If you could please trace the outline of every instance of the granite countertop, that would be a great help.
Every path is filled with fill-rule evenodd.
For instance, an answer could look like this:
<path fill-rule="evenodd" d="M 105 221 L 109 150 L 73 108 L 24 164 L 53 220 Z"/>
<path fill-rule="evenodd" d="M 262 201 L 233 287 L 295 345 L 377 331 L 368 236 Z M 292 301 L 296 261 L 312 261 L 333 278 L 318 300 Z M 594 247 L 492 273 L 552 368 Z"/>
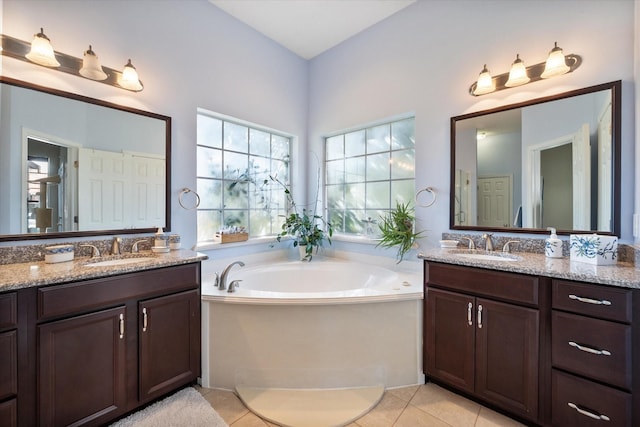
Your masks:
<path fill-rule="evenodd" d="M 513 252 L 509 256 L 516 257 L 517 261 L 504 261 L 473 259 L 460 256 L 465 253 L 488 253 L 481 250 L 472 251 L 464 249 L 445 249 L 437 248 L 421 252 L 418 257 L 425 260 L 460 265 L 524 274 L 535 275 L 628 288 L 640 289 L 640 270 L 630 263 L 620 262 L 611 266 L 598 266 L 580 262 L 570 261 L 569 257 L 561 258 L 548 258 L 541 254 L 522 252 Z M 501 252 L 488 252 L 499 256 Z"/>
<path fill-rule="evenodd" d="M 124 254 L 120 256 L 107 256 L 98 258 L 78 257 L 72 261 L 50 264 L 40 261 L 17 263 L 0 265 L 0 292 L 81 280 L 104 277 L 176 265 L 192 263 L 207 259 L 207 255 L 183 249 L 158 254 L 148 251 L 142 251 L 137 254 Z M 150 258 L 143 261 L 128 264 L 94 267 L 85 266 L 86 264 L 101 261 L 124 258 L 139 258 L 141 257 Z"/>

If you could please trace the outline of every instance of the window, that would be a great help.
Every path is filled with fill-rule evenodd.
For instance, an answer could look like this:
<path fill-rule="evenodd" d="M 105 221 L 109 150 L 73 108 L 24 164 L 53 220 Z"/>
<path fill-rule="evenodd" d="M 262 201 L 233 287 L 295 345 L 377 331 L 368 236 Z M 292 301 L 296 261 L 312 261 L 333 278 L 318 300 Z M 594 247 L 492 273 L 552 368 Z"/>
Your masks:
<path fill-rule="evenodd" d="M 197 210 L 197 230 L 199 242 L 210 241 L 219 230 L 231 227 L 244 227 L 251 237 L 270 235 L 279 233 L 286 206 L 286 201 L 282 189 L 269 180 L 269 175 L 276 176 L 284 182 L 289 182 L 289 170 L 291 137 L 278 134 L 255 126 L 221 117 L 199 110 L 197 118 L 197 191 L 202 201 Z"/>
<path fill-rule="evenodd" d="M 397 202 L 414 204 L 414 117 L 404 119 L 332 136 L 325 139 L 325 163 L 326 177 L 325 184 L 327 204 L 327 217 L 332 224 L 335 232 L 375 236 L 379 233 L 377 225 L 379 218 L 395 207 Z"/>

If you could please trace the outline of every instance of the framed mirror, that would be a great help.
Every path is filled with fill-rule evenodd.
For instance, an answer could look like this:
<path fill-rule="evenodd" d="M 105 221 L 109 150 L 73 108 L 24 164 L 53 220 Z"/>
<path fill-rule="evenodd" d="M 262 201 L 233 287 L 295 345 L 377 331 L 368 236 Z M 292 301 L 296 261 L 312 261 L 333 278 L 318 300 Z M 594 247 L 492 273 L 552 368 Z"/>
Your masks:
<path fill-rule="evenodd" d="M 170 185 L 171 117 L 148 112 L 0 76 L 0 196 L 0 241 L 141 233 L 153 232 L 160 226 L 170 230 Z"/>
<path fill-rule="evenodd" d="M 450 229 L 537 233 L 547 233 L 547 227 L 555 227 L 559 233 L 596 232 L 601 234 L 620 235 L 620 177 L 621 81 L 608 83 L 484 111 L 451 117 L 451 182 Z"/>

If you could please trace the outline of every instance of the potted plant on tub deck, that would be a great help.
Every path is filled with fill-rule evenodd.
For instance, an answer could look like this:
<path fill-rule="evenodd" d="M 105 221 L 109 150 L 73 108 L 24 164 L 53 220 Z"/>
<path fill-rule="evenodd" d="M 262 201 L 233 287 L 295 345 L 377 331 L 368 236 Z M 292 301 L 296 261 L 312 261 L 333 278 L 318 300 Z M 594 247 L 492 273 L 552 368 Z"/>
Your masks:
<path fill-rule="evenodd" d="M 333 232 L 332 224 L 316 213 L 317 199 L 313 210 L 304 209 L 299 209 L 295 202 L 288 186 L 276 177 L 270 176 L 270 179 L 280 185 L 284 190 L 289 207 L 290 206 L 291 212 L 285 217 L 285 221 L 282 226 L 282 231 L 277 235 L 276 239 L 279 243 L 284 237 L 290 236 L 293 240 L 293 246 L 299 248 L 300 252 L 301 260 L 311 261 L 315 249 L 316 254 L 319 248 L 323 246 L 325 239 L 330 245 Z"/>
<path fill-rule="evenodd" d="M 388 248 L 397 247 L 397 256 L 396 254 L 397 263 L 401 262 L 407 252 L 416 246 L 416 239 L 420 236 L 421 232 L 414 232 L 415 218 L 413 209 L 407 204 L 397 202 L 395 209 L 390 210 L 386 215 L 382 217 L 379 226 L 381 237 L 377 245 Z"/>

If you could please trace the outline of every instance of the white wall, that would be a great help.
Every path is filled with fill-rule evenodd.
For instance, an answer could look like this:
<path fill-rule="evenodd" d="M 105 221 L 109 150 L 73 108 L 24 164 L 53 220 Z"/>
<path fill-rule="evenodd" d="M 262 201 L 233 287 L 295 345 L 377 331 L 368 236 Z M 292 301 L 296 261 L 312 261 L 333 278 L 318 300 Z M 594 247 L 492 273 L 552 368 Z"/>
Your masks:
<path fill-rule="evenodd" d="M 171 116 L 173 120 L 172 209 L 173 232 L 182 233 L 185 247 L 195 243 L 195 212 L 182 210 L 176 201 L 180 188 L 195 188 L 196 107 L 203 107 L 300 136 L 299 153 L 322 152 L 322 135 L 406 112 L 416 113 L 416 187 L 432 186 L 438 193 L 437 203 L 428 208 L 417 208 L 418 226 L 428 236 L 420 242 L 423 247 L 434 246 L 449 226 L 449 117 L 619 79 L 623 80 L 622 241 L 630 241 L 634 196 L 634 41 L 640 33 L 634 26 L 634 2 L 630 0 L 591 1 L 567 0 L 556 2 L 489 0 L 419 1 L 307 63 L 203 0 L 134 0 L 86 1 L 76 0 L 2 0 L 2 32 L 27 41 L 42 25 L 58 50 L 80 57 L 90 42 L 104 64 L 117 69 L 131 58 L 145 84 L 145 91 L 135 94 L 3 57 L 3 74 L 29 81 Z M 506 72 L 518 52 L 527 64 L 544 61 L 555 40 L 568 52 L 580 54 L 585 62 L 575 73 L 474 99 L 466 92 L 485 62 L 494 74 Z M 312 156 L 297 157 L 301 170 Z"/>
<path fill-rule="evenodd" d="M 298 136 L 305 143 L 307 114 L 308 63 L 204 0 L 134 0 L 85 1 L 81 0 L 3 0 L 2 32 L 29 42 L 41 26 L 57 50 L 80 58 L 90 43 L 104 65 L 118 70 L 131 58 L 146 88 L 140 93 L 130 92 L 2 56 L 3 75 L 165 115 L 172 116 L 172 180 L 171 203 L 173 232 L 181 233 L 184 247 L 192 247 L 196 238 L 196 213 L 180 208 L 177 195 L 182 188 L 196 189 L 196 111 L 198 107 L 240 118 Z"/>
<path fill-rule="evenodd" d="M 414 111 L 416 116 L 416 188 L 431 186 L 438 192 L 437 203 L 430 207 L 417 209 L 418 228 L 426 230 L 427 237 L 420 242 L 422 247 L 436 246 L 442 232 L 449 229 L 449 117 L 620 79 L 623 83 L 622 176 L 622 240 L 630 241 L 633 206 L 634 161 L 633 68 L 634 2 L 628 0 L 543 2 L 530 0 L 509 1 L 501 0 L 459 0 L 455 1 L 432 0 L 418 2 L 311 61 L 310 76 L 310 92 L 309 139 L 312 150 L 321 151 L 323 134 L 405 112 Z M 544 61 L 555 40 L 567 52 L 583 56 L 583 64 L 575 72 L 552 79 L 475 98 L 468 95 L 468 87 L 477 77 L 484 63 L 495 74 L 507 72 L 517 52 L 528 65 Z"/>

